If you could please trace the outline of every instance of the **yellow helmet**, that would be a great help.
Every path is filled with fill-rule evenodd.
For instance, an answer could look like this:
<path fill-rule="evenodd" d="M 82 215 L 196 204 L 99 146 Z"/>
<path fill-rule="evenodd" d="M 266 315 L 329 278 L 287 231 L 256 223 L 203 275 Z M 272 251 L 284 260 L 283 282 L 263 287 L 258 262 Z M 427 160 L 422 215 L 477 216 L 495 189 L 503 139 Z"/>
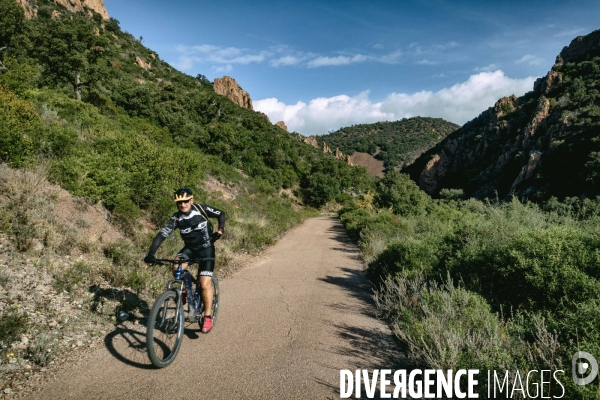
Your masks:
<path fill-rule="evenodd" d="M 172 197 L 175 202 L 181 201 L 185 201 L 189 200 L 193 198 L 193 194 L 191 190 L 187 187 L 183 187 L 179 189 L 178 189 L 174 192 Z"/>

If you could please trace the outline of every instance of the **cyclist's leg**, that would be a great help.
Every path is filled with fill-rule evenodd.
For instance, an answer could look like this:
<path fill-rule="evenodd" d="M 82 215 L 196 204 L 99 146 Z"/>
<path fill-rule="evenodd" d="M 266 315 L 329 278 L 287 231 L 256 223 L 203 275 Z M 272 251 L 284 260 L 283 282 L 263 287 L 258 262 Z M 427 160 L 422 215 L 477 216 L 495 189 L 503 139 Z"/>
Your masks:
<path fill-rule="evenodd" d="M 204 261 L 200 263 L 198 272 L 199 282 L 203 304 L 204 304 L 205 316 L 212 316 L 212 310 L 213 294 L 212 277 L 214 269 L 214 259 L 209 261 Z M 215 250 L 214 246 L 211 246 L 198 252 L 198 255 L 203 258 L 215 258 Z"/>

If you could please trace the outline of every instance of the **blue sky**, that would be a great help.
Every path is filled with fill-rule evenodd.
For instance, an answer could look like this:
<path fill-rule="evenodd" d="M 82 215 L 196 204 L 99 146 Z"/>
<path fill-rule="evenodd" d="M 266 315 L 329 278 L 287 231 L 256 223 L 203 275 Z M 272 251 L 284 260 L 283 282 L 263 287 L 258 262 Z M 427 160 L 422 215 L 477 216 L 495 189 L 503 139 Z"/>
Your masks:
<path fill-rule="evenodd" d="M 290 130 L 306 135 L 321 134 L 349 125 L 399 119 L 418 115 L 442 118 L 460 124 L 474 118 L 501 97 L 513 94 L 521 95 L 530 90 L 535 79 L 547 73 L 561 49 L 576 37 L 600 28 L 600 1 L 446 1 L 442 0 L 388 1 L 235 1 L 231 0 L 211 1 L 104 0 L 109 16 L 120 21 L 121 28 L 138 38 L 142 35 L 144 45 L 156 51 L 162 59 L 189 75 L 204 74 L 209 80 L 226 75 L 233 77 L 252 97 L 255 109 L 265 112 L 274 123 L 282 119 Z"/>

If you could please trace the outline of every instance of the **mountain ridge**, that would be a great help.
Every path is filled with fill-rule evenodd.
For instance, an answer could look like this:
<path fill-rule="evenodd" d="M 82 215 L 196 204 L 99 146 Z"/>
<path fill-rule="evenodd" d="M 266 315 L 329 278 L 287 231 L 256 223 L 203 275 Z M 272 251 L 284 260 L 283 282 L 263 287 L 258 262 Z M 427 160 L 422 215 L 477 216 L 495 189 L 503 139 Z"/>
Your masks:
<path fill-rule="evenodd" d="M 596 87 L 600 74 L 600 29 L 586 35 L 577 37 L 559 53 L 551 70 L 543 77 L 536 80 L 533 90 L 520 97 L 512 96 L 503 98 L 418 158 L 413 164 L 403 169 L 428 193 L 436 196 L 442 189 L 463 189 L 466 195 L 478 198 L 493 197 L 507 198 L 512 195 L 543 201 L 553 197 L 595 197 L 599 192 L 593 180 L 596 175 L 596 158 L 599 150 L 597 129 L 600 95 Z"/>
<path fill-rule="evenodd" d="M 343 128 L 325 135 L 316 136 L 315 140 L 320 147 L 326 144 L 332 148 L 338 148 L 342 152 L 351 156 L 356 152 L 366 153 L 378 160 L 383 162 L 386 169 L 390 170 L 399 168 L 414 161 L 421 153 L 427 150 L 460 126 L 440 118 L 418 117 L 419 116 L 395 121 L 384 121 L 368 124 L 359 124 Z"/>

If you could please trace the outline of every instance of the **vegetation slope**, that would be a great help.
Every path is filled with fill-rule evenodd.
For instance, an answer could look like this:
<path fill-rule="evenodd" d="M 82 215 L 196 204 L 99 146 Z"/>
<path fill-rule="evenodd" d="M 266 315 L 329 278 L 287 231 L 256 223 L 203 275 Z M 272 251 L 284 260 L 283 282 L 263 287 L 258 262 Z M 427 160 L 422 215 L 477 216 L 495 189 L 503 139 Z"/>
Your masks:
<path fill-rule="evenodd" d="M 409 164 L 424 152 L 434 146 L 452 132 L 459 128 L 459 126 L 440 118 L 414 117 L 391 122 L 380 122 L 372 124 L 359 124 L 342 128 L 334 132 L 316 137 L 318 143 L 321 148 L 324 141 L 332 149 L 338 148 L 343 154 L 352 155 L 355 151 L 367 153 L 383 161 L 385 168 L 389 170 Z"/>
<path fill-rule="evenodd" d="M 556 370 L 561 386 L 555 381 L 544 388 L 545 396 L 585 399 L 598 399 L 598 378 L 586 386 L 576 386 L 571 378 L 571 359 L 578 350 L 600 355 L 600 337 L 597 327 L 600 322 L 600 210 L 596 187 L 599 113 L 597 78 L 600 49 L 598 42 L 600 31 L 584 37 L 579 37 L 563 50 L 551 72 L 537 83 L 533 91 L 520 98 L 512 97 L 499 100 L 496 105 L 449 136 L 407 169 L 419 183 L 439 198 L 433 199 L 406 174 L 391 171 L 378 183 L 375 191 L 347 204 L 339 213 L 347 230 L 358 243 L 368 267 L 367 271 L 377 288 L 376 299 L 380 316 L 388 321 L 413 366 L 443 370 L 479 369 L 484 377 L 492 370 L 499 372 L 502 378 L 507 374 L 510 390 L 500 395 L 513 398 L 540 396 L 540 370 Z M 487 396 L 487 385 L 480 385 L 480 397 Z M 533 370 L 528 383 L 523 377 Z"/>
<path fill-rule="evenodd" d="M 501 99 L 494 106 L 447 137 L 434 148 L 424 154 L 405 170 L 429 193 L 436 195 L 444 188 L 462 189 L 466 196 L 508 199 L 512 194 L 540 202 L 549 200 L 553 197 L 562 200 L 569 198 L 595 198 L 600 191 L 596 183 L 599 165 L 600 143 L 599 117 L 600 113 L 600 93 L 597 86 L 600 78 L 600 31 L 594 31 L 588 35 L 575 38 L 570 45 L 562 50 L 555 64 L 546 76 L 536 82 L 532 91 L 518 98 L 514 96 Z"/>

